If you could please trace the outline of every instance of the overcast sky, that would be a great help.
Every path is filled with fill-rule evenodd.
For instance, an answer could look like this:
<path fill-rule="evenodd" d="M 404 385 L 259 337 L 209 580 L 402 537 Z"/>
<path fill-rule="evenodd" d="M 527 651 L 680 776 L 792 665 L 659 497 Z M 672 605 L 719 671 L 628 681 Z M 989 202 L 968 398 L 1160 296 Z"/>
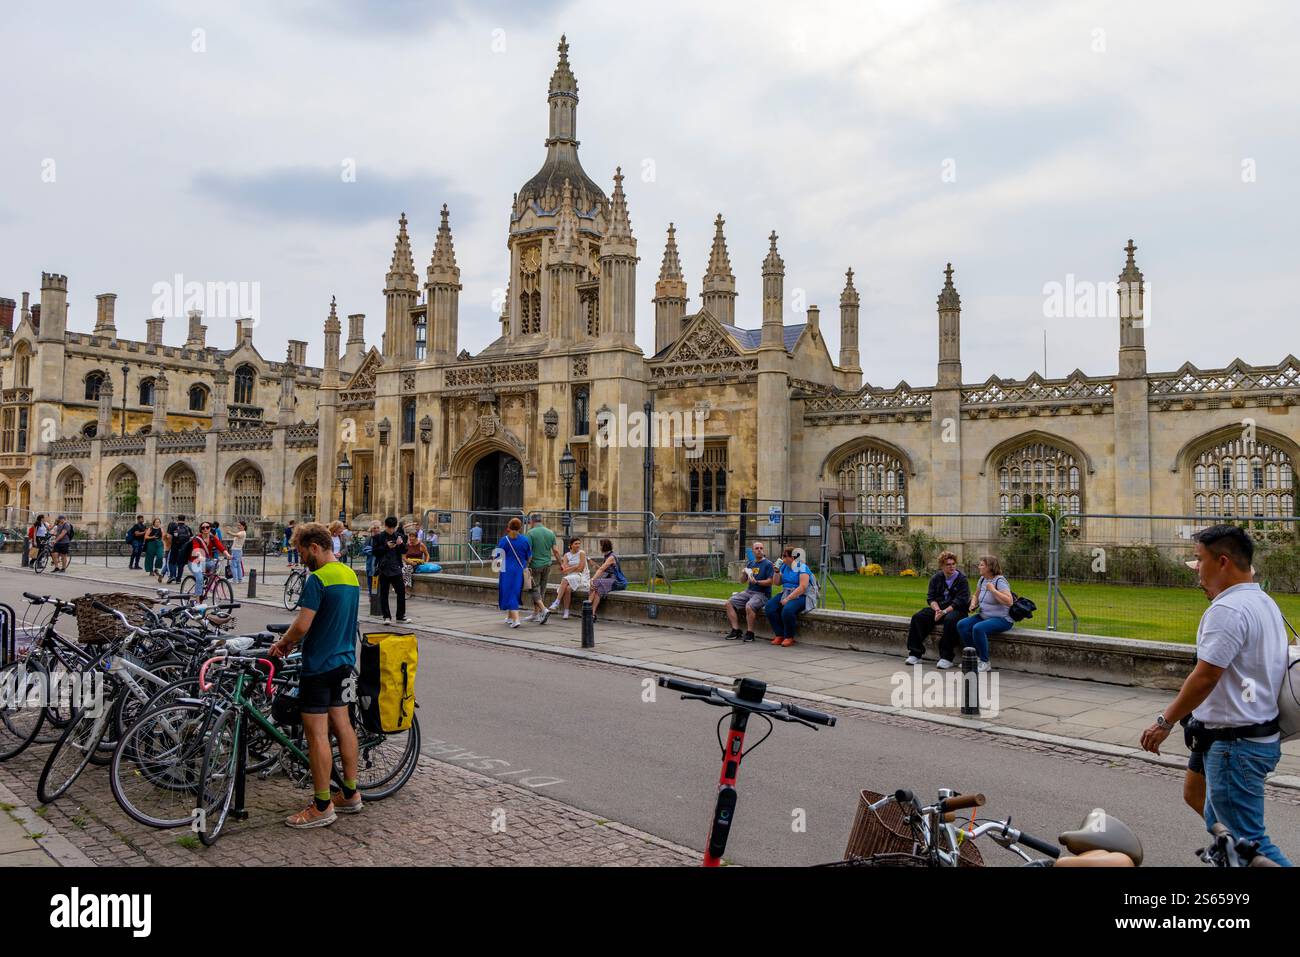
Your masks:
<path fill-rule="evenodd" d="M 579 158 L 607 193 L 621 164 L 638 251 L 638 342 L 653 349 L 653 291 L 668 221 L 674 221 L 694 312 L 716 212 L 724 215 L 742 326 L 760 325 L 760 266 L 773 228 L 786 266 L 787 322 L 801 322 L 800 302 L 819 304 L 831 354 L 838 355 L 838 297 L 849 265 L 862 295 L 862 364 L 869 383 L 932 385 L 937 354 L 935 302 L 949 260 L 961 295 L 965 381 L 1042 372 L 1045 330 L 1048 374 L 1115 371 L 1119 327 L 1112 315 L 1046 316 L 1044 285 L 1114 282 L 1130 235 L 1152 292 L 1147 345 L 1152 370 L 1221 366 L 1234 357 L 1268 365 L 1300 350 L 1295 313 L 1300 148 L 1300 17 L 1294 4 L 923 2 L 771 4 L 495 2 L 49 3 L 0 7 L 5 145 L 0 151 L 0 296 L 38 295 L 41 270 L 68 274 L 72 329 L 92 328 L 96 293 L 116 291 L 119 334 L 142 339 L 159 281 L 259 283 L 261 316 L 254 339 L 265 356 L 282 360 L 287 338 L 309 339 L 308 361 L 321 363 L 321 325 L 336 294 L 341 314 L 366 312 L 369 342 L 383 331 L 383 287 L 399 213 L 408 214 L 420 277 L 431 256 L 440 204 L 449 203 L 461 278 L 460 344 L 475 352 L 498 335 L 492 296 L 505 285 L 510 197 L 541 165 L 547 128 L 546 89 L 563 31 L 579 86 Z M 228 347 L 234 340 L 233 320 L 212 323 L 208 343 Z M 168 342 L 184 338 L 184 319 L 168 321 Z"/>

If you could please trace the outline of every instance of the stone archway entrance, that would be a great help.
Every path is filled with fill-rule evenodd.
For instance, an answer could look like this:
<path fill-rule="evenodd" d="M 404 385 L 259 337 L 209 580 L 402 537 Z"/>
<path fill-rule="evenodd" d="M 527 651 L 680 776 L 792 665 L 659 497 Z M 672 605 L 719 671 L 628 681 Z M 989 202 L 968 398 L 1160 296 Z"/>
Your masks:
<path fill-rule="evenodd" d="M 471 477 L 471 510 L 478 512 L 492 512 L 523 508 L 524 474 L 520 460 L 500 450 L 485 454 L 475 465 Z M 486 516 L 479 519 L 483 527 L 485 542 L 496 542 L 503 535 L 508 518 Z"/>

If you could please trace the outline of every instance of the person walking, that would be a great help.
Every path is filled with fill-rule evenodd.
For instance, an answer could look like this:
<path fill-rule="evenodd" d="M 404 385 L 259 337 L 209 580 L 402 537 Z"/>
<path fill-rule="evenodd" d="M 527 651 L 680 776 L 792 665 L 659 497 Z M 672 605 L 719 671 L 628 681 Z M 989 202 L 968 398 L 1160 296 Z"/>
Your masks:
<path fill-rule="evenodd" d="M 235 584 L 240 584 L 244 581 L 245 573 L 243 558 L 247 535 L 247 526 L 245 521 L 239 519 L 236 523 L 236 530 L 229 545 L 230 551 L 230 563 Z"/>
<path fill-rule="evenodd" d="M 296 520 L 290 519 L 286 527 L 284 533 L 284 545 L 286 553 L 287 563 L 290 569 L 294 568 L 299 562 L 299 555 L 296 547 L 294 535 L 296 528 Z"/>
<path fill-rule="evenodd" d="M 74 532 L 73 526 L 64 515 L 59 515 L 51 535 L 53 554 L 53 572 L 66 572 L 70 561 L 70 547 Z"/>
<path fill-rule="evenodd" d="M 1291 864 L 1265 831 L 1265 780 L 1276 768 L 1281 756 L 1278 699 L 1288 666 L 1287 633 L 1279 607 L 1253 580 L 1254 544 L 1247 532 L 1238 526 L 1222 524 L 1209 527 L 1196 535 L 1196 560 L 1187 563 L 1197 571 L 1199 585 L 1211 603 L 1198 623 L 1196 665 L 1174 700 L 1141 735 L 1140 747 L 1155 754 L 1178 722 L 1187 719 L 1191 750 L 1202 755 L 1206 791 L 1203 814 L 1207 832 L 1221 822 L 1235 839 L 1258 843 L 1258 852 L 1282 867 Z"/>
<path fill-rule="evenodd" d="M 131 553 L 127 569 L 141 570 L 141 560 L 145 546 L 144 537 L 148 527 L 144 524 L 144 515 L 137 515 L 135 523 L 129 529 L 127 535 L 128 541 L 131 547 Z"/>
<path fill-rule="evenodd" d="M 146 529 L 144 539 L 145 556 L 144 569 L 146 573 L 156 578 L 160 584 L 163 579 L 164 555 L 162 536 L 163 532 L 160 519 L 155 517 Z"/>
<path fill-rule="evenodd" d="M 507 613 L 505 621 L 511 629 L 520 627 L 519 612 L 521 595 L 524 584 L 524 571 L 528 566 L 531 555 L 531 548 L 528 538 L 522 534 L 522 522 L 517 518 L 512 518 L 507 526 L 506 533 L 499 541 L 493 557 L 501 561 L 498 582 L 498 598 L 499 608 Z"/>
<path fill-rule="evenodd" d="M 483 530 L 479 522 L 475 521 L 470 531 L 470 547 L 472 555 L 476 559 L 481 558 L 481 548 L 483 537 Z"/>
<path fill-rule="evenodd" d="M 395 589 L 397 597 L 397 622 L 408 623 L 405 606 L 406 598 L 403 582 L 403 557 L 406 547 L 406 537 L 399 527 L 398 519 L 391 515 L 384 520 L 384 528 L 372 537 L 372 549 L 380 594 L 381 615 L 385 623 L 391 623 L 389 599 L 389 587 Z"/>
<path fill-rule="evenodd" d="M 956 554 L 945 549 L 938 557 L 939 570 L 931 577 L 927 591 L 927 607 L 912 615 L 907 642 L 908 656 L 905 663 L 909 665 L 921 664 L 925 655 L 925 639 L 938 626 L 941 630 L 938 668 L 952 668 L 960 636 L 957 626 L 971 604 L 969 581 L 958 566 Z"/>
<path fill-rule="evenodd" d="M 980 575 L 976 594 L 969 607 L 971 615 L 960 620 L 957 624 L 958 635 L 962 648 L 974 645 L 979 659 L 977 669 L 980 673 L 992 670 L 989 660 L 989 639 L 991 635 L 1011 630 L 1014 623 L 1010 616 L 1010 607 L 1015 601 L 1009 582 L 1001 573 L 1000 563 L 995 556 L 985 556 L 980 559 L 978 567 Z M 945 659 L 951 667 L 953 659 Z"/>
<path fill-rule="evenodd" d="M 373 543 L 375 536 L 380 533 L 382 526 L 378 520 L 372 520 L 369 525 L 368 532 L 361 550 L 365 558 L 365 570 L 368 595 L 372 594 L 375 582 L 374 577 L 376 573 L 376 558 Z"/>
<path fill-rule="evenodd" d="M 574 536 L 568 543 L 567 550 L 559 557 L 562 577 L 558 587 L 557 597 L 547 609 L 547 613 L 553 613 L 563 607 L 562 619 L 568 619 L 570 615 L 570 603 L 574 593 L 590 591 L 590 579 L 587 556 L 582 547 L 582 537 Z"/>
<path fill-rule="evenodd" d="M 765 545 L 759 541 L 752 544 L 753 559 L 744 568 L 746 588 L 731 595 L 725 606 L 726 614 L 732 630 L 724 637 L 728 640 L 743 639 L 744 643 L 755 641 L 754 626 L 758 615 L 771 597 L 772 586 L 775 580 L 775 565 L 765 556 Z M 742 608 L 746 614 L 746 628 L 742 633 L 738 616 Z"/>
<path fill-rule="evenodd" d="M 193 532 L 186 522 L 186 516 L 182 514 L 177 516 L 175 521 L 168 524 L 166 531 L 169 571 L 168 583 L 179 584 L 189 558 L 190 542 L 193 537 Z"/>
<path fill-rule="evenodd" d="M 525 534 L 528 539 L 532 556 L 529 563 L 532 580 L 531 596 L 532 600 L 532 612 L 525 620 L 545 624 L 550 613 L 544 601 L 551 566 L 559 557 L 556 535 L 543 524 L 541 513 L 530 514 L 528 530 Z"/>
<path fill-rule="evenodd" d="M 359 813 L 364 807 L 358 787 L 358 743 L 343 690 L 355 664 L 360 588 L 353 570 L 336 560 L 330 532 L 319 523 L 305 523 L 296 529 L 294 547 L 308 570 L 295 619 L 287 632 L 270 647 L 271 657 L 283 657 L 300 644 L 302 660 L 298 701 L 307 744 L 313 787 L 313 800 L 305 809 L 285 819 L 286 826 L 300 829 L 327 826 L 335 821 L 338 813 Z M 334 763 L 331 734 L 336 741 L 342 773 L 339 790 L 330 790 Z"/>
<path fill-rule="evenodd" d="M 808 565 L 796 559 L 793 546 L 785 545 L 783 549 L 779 569 L 782 585 L 782 592 L 766 601 L 765 611 L 774 634 L 772 644 L 788 647 L 795 644 L 798 616 L 806 606 L 806 594 L 811 582 L 812 574 Z"/>

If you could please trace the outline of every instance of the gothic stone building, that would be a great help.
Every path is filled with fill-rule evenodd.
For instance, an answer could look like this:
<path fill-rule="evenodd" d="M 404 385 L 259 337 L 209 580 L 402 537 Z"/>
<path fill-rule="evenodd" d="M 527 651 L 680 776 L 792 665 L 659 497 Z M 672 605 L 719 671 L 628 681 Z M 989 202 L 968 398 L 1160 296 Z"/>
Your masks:
<path fill-rule="evenodd" d="M 40 304 L 13 329 L 13 300 L 0 300 L 3 321 L 0 492 L 6 503 L 72 513 L 122 511 L 134 481 L 142 512 L 254 516 L 335 516 L 343 503 L 333 470 L 345 453 L 354 468 L 348 516 L 421 515 L 427 509 L 563 508 L 560 460 L 567 447 L 576 461 L 574 507 L 634 513 L 645 508 L 643 449 L 598 442 L 595 425 L 601 411 L 640 410 L 649 401 L 658 416 L 705 413 L 702 455 L 678 447 L 654 450 L 653 511 L 736 511 L 743 496 L 757 503 L 826 501 L 886 525 L 907 512 L 1007 512 L 1043 504 L 1091 514 L 1294 515 L 1300 410 L 1300 362 L 1290 355 L 1276 365 L 1148 372 L 1141 314 L 1144 286 L 1130 240 L 1120 279 L 1118 374 L 963 381 L 960 346 L 961 305 L 950 265 L 937 300 L 938 365 L 935 385 L 883 388 L 864 383 L 860 357 L 859 300 L 850 269 L 839 297 L 840 354 L 829 354 L 816 305 L 797 323 L 786 322 L 785 272 L 774 232 L 761 267 L 760 302 L 746 311 L 728 254 L 721 215 L 693 312 L 671 223 L 654 292 L 654 351 L 648 356 L 635 344 L 637 246 L 620 172 L 608 196 L 578 162 L 577 87 L 563 39 L 547 95 L 549 126 L 543 163 L 512 200 L 508 230 L 509 278 L 498 338 L 475 356 L 458 347 L 459 274 L 446 205 L 422 284 L 403 214 L 384 288 L 386 307 L 382 349 L 366 349 L 356 314 L 342 357 L 340 320 L 333 304 L 324 323 L 325 368 L 304 367 L 302 343 L 291 343 L 286 363 L 264 361 L 241 324 L 232 351 L 204 346 L 201 319 L 194 315 L 185 347 L 164 347 L 157 319 L 145 344 L 116 339 L 111 296 L 101 296 L 95 331 L 90 336 L 67 332 L 65 277 L 43 276 Z M 111 382 L 124 362 L 131 382 L 123 437 Z M 46 419 L 58 423 L 56 437 L 37 428 Z"/>

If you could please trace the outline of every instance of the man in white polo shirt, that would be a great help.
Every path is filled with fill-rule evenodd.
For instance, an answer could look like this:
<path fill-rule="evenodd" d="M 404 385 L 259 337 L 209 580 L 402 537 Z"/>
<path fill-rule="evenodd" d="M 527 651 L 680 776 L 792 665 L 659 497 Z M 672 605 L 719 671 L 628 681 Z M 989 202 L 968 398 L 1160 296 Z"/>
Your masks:
<path fill-rule="evenodd" d="M 1281 758 L 1277 700 L 1287 665 L 1287 637 L 1282 616 L 1275 602 L 1253 582 L 1253 542 L 1243 529 L 1230 525 L 1215 525 L 1196 535 L 1196 561 L 1187 563 L 1198 570 L 1199 585 L 1212 602 L 1201 618 L 1197 638 L 1197 663 L 1174 701 L 1141 736 L 1142 748 L 1156 753 L 1176 723 L 1188 715 L 1204 724 L 1204 737 L 1214 741 L 1203 755 L 1207 791 L 1204 812 L 1207 830 L 1218 820 L 1238 839 L 1257 842 L 1261 854 L 1286 867 L 1290 862 L 1265 834 L 1264 782 Z"/>

